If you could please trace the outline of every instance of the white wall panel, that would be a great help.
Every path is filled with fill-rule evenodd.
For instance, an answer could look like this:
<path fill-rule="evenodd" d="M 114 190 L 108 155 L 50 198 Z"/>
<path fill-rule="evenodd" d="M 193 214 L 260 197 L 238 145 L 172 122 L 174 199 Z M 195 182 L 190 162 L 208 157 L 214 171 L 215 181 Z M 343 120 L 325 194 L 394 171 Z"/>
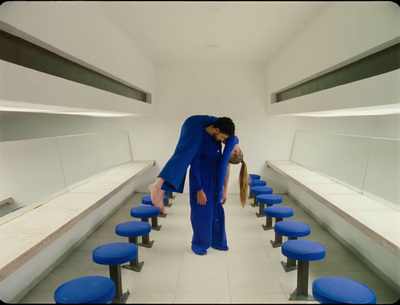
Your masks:
<path fill-rule="evenodd" d="M 64 172 L 67 189 L 73 185 L 85 179 L 95 175 L 112 167 L 132 160 L 128 135 L 126 131 L 122 132 L 112 132 L 106 133 L 71 136 L 59 137 L 58 139 L 60 147 L 61 158 Z"/>
<path fill-rule="evenodd" d="M 363 191 L 367 194 L 371 194 L 379 197 L 391 202 L 395 203 L 400 206 L 400 140 L 388 139 L 379 139 L 371 139 L 371 149 L 365 180 Z"/>
<path fill-rule="evenodd" d="M 45 139 L 31 140 L 4 142 L 0 142 L 0 198 L 4 199 L 10 197 L 14 198 L 15 204 L 13 208 L 37 202 L 57 192 L 65 192 L 65 188 L 64 179 L 58 145 L 56 138 L 47 138 Z"/>

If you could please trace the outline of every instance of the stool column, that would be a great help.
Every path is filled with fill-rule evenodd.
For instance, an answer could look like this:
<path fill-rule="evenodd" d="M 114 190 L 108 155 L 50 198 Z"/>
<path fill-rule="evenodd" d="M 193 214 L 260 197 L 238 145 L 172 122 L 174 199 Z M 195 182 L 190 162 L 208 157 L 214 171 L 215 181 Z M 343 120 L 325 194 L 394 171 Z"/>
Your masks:
<path fill-rule="evenodd" d="M 150 241 L 150 234 L 147 234 L 142 236 L 142 243 L 138 243 L 137 245 L 139 246 L 143 246 L 149 248 L 151 248 L 154 242 L 155 241 Z M 141 221 L 145 222 L 149 222 L 148 219 L 149 218 L 141 218 Z"/>
<path fill-rule="evenodd" d="M 264 204 L 262 203 L 258 203 L 259 205 L 259 212 L 257 213 L 256 214 L 257 217 L 262 217 L 266 216 L 264 214 Z M 267 206 L 271 206 L 271 204 L 267 204 Z M 268 215 L 267 217 L 267 222 L 268 220 Z"/>
<path fill-rule="evenodd" d="M 122 291 L 121 266 L 119 265 L 110 265 L 109 267 L 110 277 L 113 281 L 115 285 L 115 296 L 113 301 L 115 301 L 119 303 L 125 303 L 130 293 L 127 290 L 127 293 L 123 294 Z"/>
<path fill-rule="evenodd" d="M 275 241 L 270 241 L 273 247 L 274 248 L 278 247 L 282 245 L 282 235 L 278 234 L 275 231 Z M 283 220 L 283 218 L 276 218 L 275 224 L 278 223 L 278 222 Z"/>
<path fill-rule="evenodd" d="M 130 261 L 129 265 L 123 265 L 122 268 L 128 269 L 134 271 L 140 272 L 144 264 L 144 262 L 139 262 L 139 252 L 138 254 L 134 260 Z M 138 245 L 138 237 L 129 237 L 129 242 L 134 244 L 137 245 Z"/>
<path fill-rule="evenodd" d="M 281 263 L 283 267 L 286 272 L 292 271 L 297 269 L 297 267 L 296 260 L 292 259 L 287 257 L 287 262 L 281 262 Z M 297 240 L 297 237 L 288 237 L 288 240 Z"/>
<path fill-rule="evenodd" d="M 254 200 L 253 204 L 250 205 L 253 207 L 257 207 L 258 205 L 258 203 L 256 199 L 257 199 L 257 195 L 256 194 L 252 194 L 254 195 Z"/>
<path fill-rule="evenodd" d="M 299 261 L 298 264 L 297 284 L 297 296 L 308 296 L 308 286 L 309 266 L 309 261 Z"/>
<path fill-rule="evenodd" d="M 266 216 L 266 224 L 267 225 L 263 226 L 264 230 L 268 230 L 273 229 L 272 222 L 272 217 L 268 216 Z M 260 205 L 260 214 L 262 209 L 263 216 L 264 214 L 265 216 L 264 212 L 264 208 L 261 209 L 261 202 Z M 269 207 L 273 205 L 272 204 L 266 204 L 268 208 Z M 262 217 L 258 215 L 256 215 L 259 217 Z M 262 204 L 263 206 L 265 205 L 263 204 Z"/>
<path fill-rule="evenodd" d="M 151 220 L 152 224 L 152 230 L 160 231 L 159 230 L 161 229 L 161 225 L 158 225 L 158 216 L 154 217 L 153 216 Z"/>

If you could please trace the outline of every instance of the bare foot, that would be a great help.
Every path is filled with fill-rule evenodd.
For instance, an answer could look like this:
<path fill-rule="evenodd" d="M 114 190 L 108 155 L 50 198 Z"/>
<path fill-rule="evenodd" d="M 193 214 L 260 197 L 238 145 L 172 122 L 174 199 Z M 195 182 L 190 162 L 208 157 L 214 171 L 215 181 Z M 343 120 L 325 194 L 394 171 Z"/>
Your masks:
<path fill-rule="evenodd" d="M 151 200 L 154 206 L 158 207 L 161 213 L 163 213 L 165 212 L 164 203 L 164 195 L 165 191 L 161 189 L 161 186 L 158 179 L 153 183 L 149 187 L 151 198 Z"/>

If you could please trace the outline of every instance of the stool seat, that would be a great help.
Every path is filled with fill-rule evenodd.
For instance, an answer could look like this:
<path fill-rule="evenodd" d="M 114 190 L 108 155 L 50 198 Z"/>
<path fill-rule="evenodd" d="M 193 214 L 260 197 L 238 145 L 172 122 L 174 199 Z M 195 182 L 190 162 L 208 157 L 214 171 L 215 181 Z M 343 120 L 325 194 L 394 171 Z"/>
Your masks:
<path fill-rule="evenodd" d="M 324 277 L 318 279 L 313 282 L 312 289 L 313 296 L 317 301 L 321 303 L 338 304 L 338 303 L 345 304 L 376 304 L 376 297 L 372 289 L 364 284 L 354 280 L 342 277 L 332 276 Z"/>
<path fill-rule="evenodd" d="M 143 196 L 141 200 L 142 204 L 149 205 L 153 205 L 151 198 L 151 196 L 149 195 L 145 196 Z M 166 204 L 168 200 L 167 196 L 164 195 L 163 199 L 164 203 L 165 204 Z"/>
<path fill-rule="evenodd" d="M 132 217 L 139 218 L 150 218 L 158 216 L 160 214 L 160 210 L 157 207 L 153 206 L 140 206 L 132 208 L 130 212 Z"/>
<path fill-rule="evenodd" d="M 272 192 L 272 188 L 268 188 L 270 189 L 271 189 L 271 193 L 264 193 L 260 195 L 257 196 L 257 202 L 264 204 L 277 204 L 282 203 L 282 197 L 278 195 L 273 195 Z M 265 187 L 267 188 L 269 187 Z"/>
<path fill-rule="evenodd" d="M 308 291 L 309 263 L 311 261 L 322 260 L 325 256 L 326 251 L 324 246 L 317 242 L 310 240 L 295 240 L 289 240 L 283 243 L 281 249 L 281 253 L 289 259 L 298 261 L 297 283 L 297 287 L 289 299 L 292 300 L 313 300 L 312 296 L 309 296 Z"/>
<path fill-rule="evenodd" d="M 273 189 L 269 187 L 263 186 L 253 186 L 255 187 L 251 187 L 250 191 L 251 193 L 256 195 L 267 194 L 271 194 L 273 193 Z"/>
<path fill-rule="evenodd" d="M 281 251 L 283 255 L 289 258 L 300 261 L 314 261 L 323 259 L 325 256 L 325 251 L 326 253 L 325 247 L 321 244 L 317 242 L 309 240 L 288 240 L 282 244 L 282 248 Z"/>
<path fill-rule="evenodd" d="M 265 208 L 264 209 L 264 213 L 266 216 L 280 218 L 286 218 L 290 217 L 294 215 L 294 212 L 292 208 L 284 206 L 270 206 Z"/>
<path fill-rule="evenodd" d="M 128 242 L 120 242 L 116 243 L 112 243 L 103 245 L 96 248 L 92 253 L 92 257 L 94 262 L 99 264 L 106 265 L 119 265 L 125 263 L 134 259 L 137 257 L 138 250 L 136 245 Z"/>
<path fill-rule="evenodd" d="M 106 304 L 112 301 L 115 295 L 115 286 L 114 282 L 110 278 L 102 276 L 85 276 L 83 277 L 77 278 L 67 282 L 58 287 L 54 294 L 54 299 L 56 303 L 63 304 L 97 304 L 102 303 Z"/>
<path fill-rule="evenodd" d="M 127 237 L 136 237 L 145 235 L 150 233 L 151 231 L 151 226 L 148 222 L 138 221 L 130 221 L 128 222 L 122 223 L 117 225 L 115 230 L 117 235 Z"/>
<path fill-rule="evenodd" d="M 261 178 L 261 176 L 257 174 L 249 174 L 249 178 L 253 180 L 260 180 Z"/>
<path fill-rule="evenodd" d="M 294 238 L 307 236 L 310 234 L 311 230 L 309 225 L 305 223 L 297 221 L 291 221 L 285 220 L 279 222 L 275 224 L 274 229 L 277 234 L 284 236 L 291 237 L 296 237 Z"/>
<path fill-rule="evenodd" d="M 248 184 L 250 187 L 261 186 L 266 186 L 267 184 L 267 182 L 263 180 L 250 180 L 249 179 Z"/>

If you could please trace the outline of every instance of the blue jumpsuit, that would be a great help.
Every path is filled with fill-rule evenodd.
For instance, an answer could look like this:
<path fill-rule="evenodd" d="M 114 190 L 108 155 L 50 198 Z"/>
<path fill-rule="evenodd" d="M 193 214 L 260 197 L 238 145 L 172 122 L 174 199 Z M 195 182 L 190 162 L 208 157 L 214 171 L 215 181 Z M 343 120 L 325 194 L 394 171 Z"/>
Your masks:
<path fill-rule="evenodd" d="M 196 254 L 203 255 L 207 253 L 207 250 L 210 246 L 220 250 L 228 250 L 225 228 L 225 216 L 221 201 L 218 197 L 217 183 L 219 166 L 221 159 L 221 142 L 213 140 L 211 135 L 207 131 L 203 130 L 203 136 L 198 150 L 190 165 L 191 165 L 189 176 L 190 176 L 190 191 L 191 219 L 193 231 L 192 245 L 192 249 Z M 197 191 L 203 190 L 207 197 L 207 201 L 206 205 L 199 205 L 197 202 Z"/>

